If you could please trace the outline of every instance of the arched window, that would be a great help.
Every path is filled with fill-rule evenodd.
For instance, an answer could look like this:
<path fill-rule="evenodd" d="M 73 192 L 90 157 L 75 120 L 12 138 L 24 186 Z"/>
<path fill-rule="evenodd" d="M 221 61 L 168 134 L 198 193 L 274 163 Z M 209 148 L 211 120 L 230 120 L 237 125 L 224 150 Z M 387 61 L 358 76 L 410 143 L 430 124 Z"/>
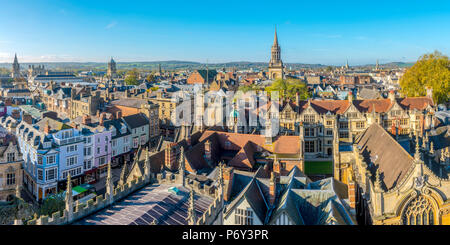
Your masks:
<path fill-rule="evenodd" d="M 411 201 L 409 203 L 405 208 L 402 219 L 405 225 L 434 225 L 434 214 L 432 206 L 430 201 L 426 198 L 422 196 L 418 196 Z"/>

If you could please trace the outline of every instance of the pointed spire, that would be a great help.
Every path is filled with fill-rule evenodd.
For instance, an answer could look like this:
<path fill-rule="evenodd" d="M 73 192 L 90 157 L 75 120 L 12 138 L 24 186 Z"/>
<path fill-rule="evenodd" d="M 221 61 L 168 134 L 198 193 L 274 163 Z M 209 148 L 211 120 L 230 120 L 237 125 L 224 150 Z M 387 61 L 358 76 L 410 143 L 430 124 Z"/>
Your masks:
<path fill-rule="evenodd" d="M 150 161 L 149 150 L 147 146 L 146 153 L 145 165 L 144 174 L 146 179 L 149 180 L 150 180 L 151 174 L 151 166 Z"/>
<path fill-rule="evenodd" d="M 107 199 L 110 205 L 113 201 L 113 189 L 114 189 L 112 177 L 111 166 L 111 162 L 108 162 L 108 167 L 107 165 L 108 170 L 107 171 L 106 188 L 106 193 Z"/>
<path fill-rule="evenodd" d="M 195 225 L 196 223 L 195 205 L 194 198 L 195 193 L 194 193 L 193 189 L 191 189 L 190 196 L 189 206 L 188 211 L 188 218 L 187 216 L 188 224 L 191 225 Z"/>
<path fill-rule="evenodd" d="M 278 44 L 277 33 L 276 25 L 275 27 L 274 41 L 273 46 L 278 47 L 276 46 L 280 46 Z"/>
<path fill-rule="evenodd" d="M 16 184 L 15 194 L 16 198 L 21 199 L 21 194 L 20 190 L 21 190 L 19 183 Z"/>
<path fill-rule="evenodd" d="M 416 161 L 420 161 L 422 158 L 420 150 L 419 143 L 418 134 L 416 137 L 416 144 L 414 157 Z"/>
<path fill-rule="evenodd" d="M 223 173 L 223 169 L 225 164 L 222 162 L 220 162 L 218 167 L 219 167 L 218 184 L 218 195 L 220 195 L 223 200 L 223 192 L 224 184 Z"/>
<path fill-rule="evenodd" d="M 126 177 L 127 165 L 128 164 L 124 163 L 123 166 L 120 177 L 119 184 L 117 185 L 121 186 L 125 185 L 126 181 Z"/>
<path fill-rule="evenodd" d="M 67 213 L 68 222 L 69 221 L 71 221 L 73 216 L 73 204 L 72 187 L 71 176 L 69 172 L 67 179 L 67 184 L 65 200 L 65 210 Z"/>
<path fill-rule="evenodd" d="M 427 138 L 428 137 L 424 136 L 422 138 L 422 148 L 425 149 L 427 148 Z"/>
<path fill-rule="evenodd" d="M 180 158 L 179 169 L 179 173 L 181 177 L 182 181 L 182 186 L 185 186 L 185 163 L 184 148 L 185 147 L 181 146 L 180 153 Z"/>

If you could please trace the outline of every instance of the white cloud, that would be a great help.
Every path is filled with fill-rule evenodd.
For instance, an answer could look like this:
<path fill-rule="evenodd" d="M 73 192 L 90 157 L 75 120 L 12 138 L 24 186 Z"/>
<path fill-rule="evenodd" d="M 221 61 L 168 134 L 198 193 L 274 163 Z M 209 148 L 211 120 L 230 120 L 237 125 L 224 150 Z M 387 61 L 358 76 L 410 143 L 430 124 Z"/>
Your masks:
<path fill-rule="evenodd" d="M 105 28 L 106 29 L 110 29 L 116 26 L 117 24 L 117 22 L 115 21 L 113 21 L 109 23 Z"/>

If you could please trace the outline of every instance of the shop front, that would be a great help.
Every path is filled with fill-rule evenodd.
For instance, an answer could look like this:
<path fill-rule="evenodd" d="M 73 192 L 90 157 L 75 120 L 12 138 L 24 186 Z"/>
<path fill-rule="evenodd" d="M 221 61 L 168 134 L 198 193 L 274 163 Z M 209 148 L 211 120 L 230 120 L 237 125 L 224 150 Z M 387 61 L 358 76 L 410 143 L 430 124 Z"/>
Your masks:
<path fill-rule="evenodd" d="M 86 183 L 90 184 L 94 183 L 98 180 L 97 175 L 97 168 L 94 168 L 90 170 L 85 172 L 84 183 Z"/>

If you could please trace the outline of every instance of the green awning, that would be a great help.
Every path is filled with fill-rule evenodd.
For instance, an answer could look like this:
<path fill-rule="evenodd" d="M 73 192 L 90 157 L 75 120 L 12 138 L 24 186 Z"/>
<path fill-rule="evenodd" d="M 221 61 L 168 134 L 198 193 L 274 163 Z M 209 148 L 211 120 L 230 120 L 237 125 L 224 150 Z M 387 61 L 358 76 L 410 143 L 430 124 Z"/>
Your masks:
<path fill-rule="evenodd" d="M 72 189 L 73 191 L 73 195 L 75 191 L 76 192 L 77 192 L 75 195 L 82 193 L 88 190 L 80 186 L 76 186 Z"/>

